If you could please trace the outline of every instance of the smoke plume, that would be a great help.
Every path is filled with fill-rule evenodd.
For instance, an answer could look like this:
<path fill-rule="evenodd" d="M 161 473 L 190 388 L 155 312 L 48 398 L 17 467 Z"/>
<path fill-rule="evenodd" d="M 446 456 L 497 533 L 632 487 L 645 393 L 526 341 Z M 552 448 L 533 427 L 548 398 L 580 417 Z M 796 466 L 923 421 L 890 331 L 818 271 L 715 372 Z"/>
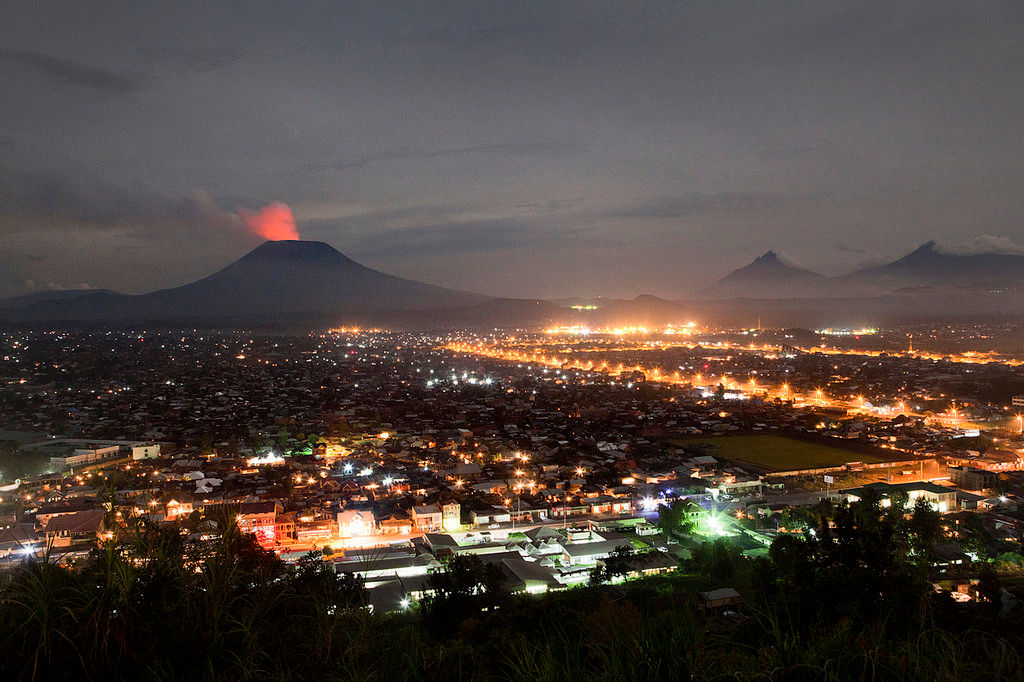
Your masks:
<path fill-rule="evenodd" d="M 239 213 L 247 229 L 253 233 L 268 240 L 299 240 L 300 236 L 297 231 L 295 218 L 289 206 L 280 202 L 274 202 L 264 207 L 257 213 L 253 214 L 243 208 L 239 208 Z"/>

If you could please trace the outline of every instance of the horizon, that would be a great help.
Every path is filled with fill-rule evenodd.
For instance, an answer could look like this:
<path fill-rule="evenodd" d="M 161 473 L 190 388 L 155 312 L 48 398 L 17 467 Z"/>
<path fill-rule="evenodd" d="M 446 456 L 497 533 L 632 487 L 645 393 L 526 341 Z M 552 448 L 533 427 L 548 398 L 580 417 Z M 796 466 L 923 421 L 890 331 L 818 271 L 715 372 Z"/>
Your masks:
<path fill-rule="evenodd" d="M 930 240 L 883 263 L 869 264 L 852 271 L 827 275 L 805 268 L 793 259 L 775 249 L 769 249 L 746 263 L 738 266 L 713 281 L 705 283 L 695 290 L 682 293 L 675 297 L 665 297 L 645 291 L 640 291 L 621 297 L 607 296 L 599 293 L 590 295 L 560 295 L 547 298 L 535 297 L 539 300 L 552 301 L 577 299 L 590 300 L 607 299 L 628 301 L 647 296 L 669 301 L 676 300 L 684 301 L 695 298 L 706 298 L 708 289 L 749 266 L 761 263 L 767 256 L 774 256 L 774 261 L 783 267 L 803 270 L 828 279 L 836 279 L 880 266 L 892 264 L 908 256 L 921 252 L 931 252 L 945 256 L 1024 256 L 1011 250 L 959 250 L 954 246 L 944 245 L 934 240 Z M 368 265 L 351 258 L 341 250 L 326 241 L 298 237 L 293 239 L 268 239 L 243 252 L 234 260 L 212 272 L 200 273 L 184 282 L 167 288 L 172 289 L 194 283 L 216 274 L 225 268 L 242 260 L 247 256 L 274 243 L 301 243 L 325 245 L 340 255 L 363 267 Z M 164 289 L 131 293 L 105 287 L 99 288 L 80 286 L 81 287 L 38 289 L 0 298 L 0 300 L 15 299 L 32 294 L 39 294 L 80 291 L 107 291 L 121 294 L 140 295 L 155 293 Z M 532 297 L 482 294 L 494 298 L 528 299 Z M 422 282 L 435 286 L 444 286 L 433 282 Z"/>

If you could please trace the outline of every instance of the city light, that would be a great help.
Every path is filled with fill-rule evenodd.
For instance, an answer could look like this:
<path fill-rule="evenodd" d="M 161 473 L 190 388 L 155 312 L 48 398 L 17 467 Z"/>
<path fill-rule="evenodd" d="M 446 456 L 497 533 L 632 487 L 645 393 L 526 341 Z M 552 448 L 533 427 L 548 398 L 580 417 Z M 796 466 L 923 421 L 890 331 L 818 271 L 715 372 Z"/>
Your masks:
<path fill-rule="evenodd" d="M 283 457 L 272 452 L 269 452 L 264 455 L 253 457 L 247 460 L 247 465 L 252 466 L 277 465 L 281 464 L 285 461 Z"/>

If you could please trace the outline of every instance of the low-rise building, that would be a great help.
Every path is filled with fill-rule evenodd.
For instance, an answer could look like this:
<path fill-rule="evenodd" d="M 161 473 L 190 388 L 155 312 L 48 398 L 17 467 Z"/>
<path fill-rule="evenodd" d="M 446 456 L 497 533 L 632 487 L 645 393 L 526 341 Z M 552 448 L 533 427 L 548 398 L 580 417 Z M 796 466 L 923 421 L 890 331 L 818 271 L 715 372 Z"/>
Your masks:
<path fill-rule="evenodd" d="M 102 537 L 106 533 L 105 518 L 105 512 L 102 508 L 53 516 L 47 523 L 44 531 L 47 544 L 54 547 L 67 547 L 78 541 L 91 541 Z"/>
<path fill-rule="evenodd" d="M 442 528 L 443 513 L 434 503 L 429 505 L 413 506 L 411 513 L 411 517 L 415 528 L 424 532 L 429 532 Z"/>
<path fill-rule="evenodd" d="M 236 515 L 236 523 L 241 531 L 255 534 L 261 543 L 276 542 L 276 523 L 277 517 L 283 510 L 280 504 L 275 502 L 251 502 L 241 504 Z"/>
<path fill-rule="evenodd" d="M 968 466 L 949 466 L 948 471 L 951 482 L 957 486 L 969 490 L 983 490 L 993 487 L 999 478 L 998 474 L 994 472 Z"/>
<path fill-rule="evenodd" d="M 360 510 L 350 509 L 337 513 L 338 532 L 341 537 L 354 537 L 371 535 L 375 534 L 376 526 L 372 512 L 369 510 Z"/>

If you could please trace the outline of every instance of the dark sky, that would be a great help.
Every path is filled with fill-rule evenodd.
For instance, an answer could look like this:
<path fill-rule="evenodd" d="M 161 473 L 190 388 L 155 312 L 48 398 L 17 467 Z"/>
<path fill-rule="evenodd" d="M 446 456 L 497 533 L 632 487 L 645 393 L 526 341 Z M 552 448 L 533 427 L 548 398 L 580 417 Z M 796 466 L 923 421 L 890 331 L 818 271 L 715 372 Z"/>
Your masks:
<path fill-rule="evenodd" d="M 1020 250 L 1024 239 L 1024 2 L 826 2 L 539 3 L 242 3 L 34 2 L 0 2 L 0 293 L 85 285 L 137 292 L 184 283 L 224 266 L 261 241 L 244 230 L 239 214 L 280 200 L 292 207 L 302 238 L 324 240 L 368 266 L 429 282 L 494 294 L 528 296 L 685 294 L 772 248 L 828 275 L 901 254 L 934 237 L 954 248 Z"/>

